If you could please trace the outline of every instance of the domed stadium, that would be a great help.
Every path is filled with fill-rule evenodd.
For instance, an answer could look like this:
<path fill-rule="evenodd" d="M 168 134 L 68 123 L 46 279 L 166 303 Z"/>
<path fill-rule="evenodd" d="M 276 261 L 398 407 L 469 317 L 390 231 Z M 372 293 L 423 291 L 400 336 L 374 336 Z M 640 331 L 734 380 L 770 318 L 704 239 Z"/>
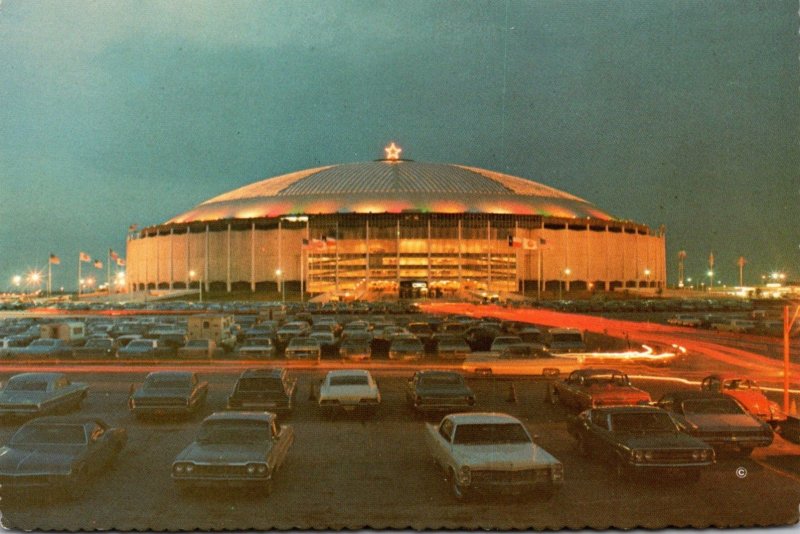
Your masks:
<path fill-rule="evenodd" d="M 664 287 L 666 276 L 664 233 L 611 215 L 579 197 L 527 179 L 463 165 L 416 162 L 399 158 L 400 149 L 392 143 L 384 160 L 313 168 L 262 180 L 210 199 L 160 225 L 151 226 L 129 235 L 127 246 L 127 279 L 131 290 L 197 288 L 201 282 L 205 290 L 223 291 L 288 289 L 331 298 L 455 297 L 477 292 L 504 293 L 567 289 L 609 291 L 617 288 Z"/>

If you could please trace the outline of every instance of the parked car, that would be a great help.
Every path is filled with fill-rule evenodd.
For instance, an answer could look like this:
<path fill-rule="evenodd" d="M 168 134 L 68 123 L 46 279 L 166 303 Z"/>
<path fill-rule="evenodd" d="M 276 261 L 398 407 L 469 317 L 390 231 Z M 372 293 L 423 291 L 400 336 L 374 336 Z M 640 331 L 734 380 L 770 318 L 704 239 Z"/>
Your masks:
<path fill-rule="evenodd" d="M 208 392 L 208 382 L 200 380 L 197 373 L 189 371 L 156 371 L 148 374 L 140 388 L 131 387 L 132 391 L 128 402 L 129 408 L 135 417 L 150 416 L 190 415 L 201 409 L 205 404 Z"/>
<path fill-rule="evenodd" d="M 80 408 L 82 402 L 87 397 L 89 388 L 88 384 L 81 382 L 72 382 L 65 373 L 51 372 L 35 372 L 18 374 L 11 377 L 0 392 L 0 416 L 23 417 L 30 417 L 56 413 Z"/>
<path fill-rule="evenodd" d="M 321 354 L 324 355 L 330 355 L 338 351 L 337 348 L 337 340 L 333 333 L 329 331 L 322 332 L 321 330 L 316 332 L 312 332 L 309 337 L 318 341 L 320 346 Z"/>
<path fill-rule="evenodd" d="M 174 482 L 183 489 L 199 486 L 242 486 L 257 489 L 267 494 L 271 493 L 274 475 L 283 463 L 294 440 L 294 432 L 291 426 L 278 425 L 275 414 L 267 412 L 247 412 L 230 411 L 213 413 L 203 421 L 195 440 L 179 453 L 172 464 L 171 475 Z"/>
<path fill-rule="evenodd" d="M 477 493 L 491 491 L 540 494 L 549 498 L 562 486 L 564 475 L 562 463 L 533 441 L 525 426 L 517 419 L 509 415 L 498 413 L 447 414 L 438 424 L 426 423 L 425 439 L 434 461 L 444 471 L 454 497 L 458 500 L 463 500 Z"/>
<path fill-rule="evenodd" d="M 344 337 L 343 335 L 339 350 L 339 354 L 342 359 L 359 361 L 371 359 L 372 352 L 371 345 L 371 336 L 368 334 L 354 334 Z"/>
<path fill-rule="evenodd" d="M 84 346 L 73 348 L 73 357 L 81 359 L 109 359 L 114 357 L 116 353 L 116 343 L 111 337 L 101 337 L 97 338 L 93 337 L 87 340 Z"/>
<path fill-rule="evenodd" d="M 466 383 L 463 376 L 456 372 L 432 370 L 419 370 L 408 381 L 406 391 L 406 399 L 410 406 L 417 412 L 436 412 L 470 410 L 475 404 L 475 395 Z"/>
<path fill-rule="evenodd" d="M 553 353 L 578 353 L 586 351 L 586 346 L 582 331 L 571 328 L 552 328 L 547 333 L 545 337 L 546 344 L 549 350 Z"/>
<path fill-rule="evenodd" d="M 217 347 L 215 341 L 207 339 L 196 339 L 187 341 L 186 345 L 177 350 L 177 357 L 183 359 L 212 359 L 217 353 Z"/>
<path fill-rule="evenodd" d="M 425 349 L 422 342 L 417 337 L 406 337 L 402 338 L 395 338 L 391 343 L 389 349 L 389 359 L 396 360 L 417 360 L 422 359 L 425 353 Z"/>
<path fill-rule="evenodd" d="M 288 345 L 292 338 L 296 337 L 307 336 L 311 331 L 310 325 L 304 321 L 294 321 L 285 324 L 278 329 L 277 334 L 277 341 L 280 346 L 284 347 Z"/>
<path fill-rule="evenodd" d="M 499 353 L 508 346 L 522 343 L 522 339 L 517 336 L 497 336 L 493 341 L 490 347 L 490 351 Z"/>
<path fill-rule="evenodd" d="M 117 353 L 117 357 L 122 359 L 137 358 L 155 358 L 161 355 L 157 340 L 153 339 L 140 338 L 138 339 L 133 339 L 124 346 L 118 349 Z"/>
<path fill-rule="evenodd" d="M 318 361 L 321 359 L 321 345 L 317 339 L 306 336 L 292 338 L 285 350 L 285 358 L 292 359 Z"/>
<path fill-rule="evenodd" d="M 554 404 L 558 402 L 566 406 L 573 407 L 579 411 L 602 406 L 612 406 L 645 404 L 652 402 L 649 393 L 632 386 L 626 373 L 613 369 L 584 368 L 572 371 L 565 380 L 553 382 L 548 389 L 548 400 Z"/>
<path fill-rule="evenodd" d="M 749 412 L 767 422 L 774 428 L 786 420 L 787 416 L 776 402 L 770 401 L 763 392 L 756 381 L 737 375 L 711 375 L 704 378 L 701 384 L 701 390 L 720 393 L 735 399 Z"/>
<path fill-rule="evenodd" d="M 297 392 L 297 380 L 288 376 L 286 369 L 278 368 L 259 368 L 244 370 L 238 378 L 233 390 L 227 401 L 227 408 L 231 410 L 261 410 L 273 412 L 280 414 L 288 414 L 293 411 Z"/>
<path fill-rule="evenodd" d="M 108 464 L 112 463 L 127 443 L 126 429 L 111 427 L 101 419 L 85 416 L 47 416 L 30 421 L 17 430 L 6 445 L 0 449 L 0 482 L 5 496 L 25 491 L 32 492 L 38 498 L 41 491 L 64 490 L 72 495 L 79 494 L 92 476 L 106 473 Z"/>
<path fill-rule="evenodd" d="M 767 423 L 749 413 L 734 399 L 719 393 L 698 391 L 680 391 L 666 394 L 659 399 L 657 406 L 671 413 L 681 429 L 686 433 L 702 440 L 718 450 L 733 450 L 744 456 L 749 456 L 755 447 L 769 446 L 773 440 L 773 431 Z"/>
<path fill-rule="evenodd" d="M 678 326 L 697 327 L 701 326 L 702 320 L 700 317 L 690 315 L 682 314 L 676 314 L 669 318 L 667 321 L 668 324 Z"/>
<path fill-rule="evenodd" d="M 241 346 L 236 349 L 236 355 L 241 359 L 249 359 L 253 358 L 266 359 L 270 359 L 275 357 L 275 347 L 270 337 L 248 337 Z"/>
<path fill-rule="evenodd" d="M 357 410 L 363 410 L 373 412 L 377 409 L 381 401 L 381 396 L 378 386 L 368 370 L 348 370 L 336 370 L 328 372 L 320 387 L 318 402 L 320 408 L 331 413 L 340 410 L 351 412 Z"/>
<path fill-rule="evenodd" d="M 465 359 L 471 353 L 471 349 L 469 345 L 463 337 L 459 335 L 445 334 L 436 334 L 436 348 L 438 357 L 442 359 Z"/>
<path fill-rule="evenodd" d="M 490 352 L 474 353 L 467 357 L 462 364 L 462 369 L 466 372 L 479 375 L 541 375 L 553 372 L 559 372 L 561 368 L 568 364 L 562 361 L 553 362 L 554 356 L 537 344 L 520 343 L 507 346 L 499 353 Z"/>
<path fill-rule="evenodd" d="M 67 358 L 72 356 L 72 346 L 67 342 L 61 339 L 55 338 L 49 338 L 47 339 L 36 339 L 16 353 L 17 356 L 23 358 L 35 358 L 39 357 L 54 358 Z"/>
<path fill-rule="evenodd" d="M 713 464 L 715 460 L 714 450 L 704 442 L 682 432 L 669 413 L 652 406 L 616 406 L 589 409 L 568 420 L 568 431 L 577 441 L 579 451 L 585 456 L 595 458 L 611 465 L 618 477 L 638 474 L 647 475 L 652 481 L 669 474 L 683 475 L 693 481 L 698 480 L 703 469 Z"/>

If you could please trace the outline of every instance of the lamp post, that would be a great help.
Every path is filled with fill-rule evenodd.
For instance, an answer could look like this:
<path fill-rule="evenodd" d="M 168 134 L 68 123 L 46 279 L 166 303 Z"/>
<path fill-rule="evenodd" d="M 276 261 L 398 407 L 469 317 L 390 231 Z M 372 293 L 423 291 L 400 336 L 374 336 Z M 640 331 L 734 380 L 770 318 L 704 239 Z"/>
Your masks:
<path fill-rule="evenodd" d="M 203 303 L 203 282 L 202 277 L 200 277 L 198 283 L 199 281 L 199 303 Z M 190 280 L 193 280 L 197 273 L 193 270 L 189 271 Z"/>
<path fill-rule="evenodd" d="M 278 290 L 281 294 L 281 298 L 282 302 L 285 302 L 285 292 L 284 281 L 282 277 L 282 271 L 280 268 L 275 270 L 276 280 L 276 285 Z"/>
<path fill-rule="evenodd" d="M 563 272 L 564 276 L 560 281 L 559 288 L 559 300 L 562 300 L 562 287 L 564 284 L 564 278 L 568 279 L 571 273 L 571 269 L 567 267 L 568 268 L 565 268 Z"/>
<path fill-rule="evenodd" d="M 645 268 L 644 270 L 644 274 L 646 279 L 646 287 L 650 288 L 650 278 L 651 272 L 649 268 Z"/>
<path fill-rule="evenodd" d="M 14 275 L 12 278 L 12 282 L 16 289 L 15 290 L 18 295 L 19 292 L 19 288 L 21 284 L 22 280 L 22 276 L 20 275 Z"/>
<path fill-rule="evenodd" d="M 709 293 L 713 288 L 713 278 L 714 274 L 713 270 L 709 270 L 707 273 L 708 276 L 710 281 L 709 282 Z"/>

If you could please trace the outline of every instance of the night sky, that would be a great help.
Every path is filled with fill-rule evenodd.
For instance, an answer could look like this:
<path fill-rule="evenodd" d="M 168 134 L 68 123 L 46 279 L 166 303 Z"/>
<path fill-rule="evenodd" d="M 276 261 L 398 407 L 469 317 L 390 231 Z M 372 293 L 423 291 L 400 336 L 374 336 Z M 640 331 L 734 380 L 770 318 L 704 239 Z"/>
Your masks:
<path fill-rule="evenodd" d="M 701 279 L 713 250 L 717 281 L 738 284 L 737 257 L 746 257 L 745 283 L 755 283 L 764 274 L 779 269 L 800 280 L 800 198 L 798 32 L 797 1 L 626 2 L 494 1 L 140 2 L 39 2 L 0 0 L 0 291 L 10 288 L 12 275 L 45 268 L 51 251 L 62 259 L 53 269 L 53 287 L 75 288 L 79 250 L 104 261 L 109 247 L 124 254 L 127 226 L 159 224 L 220 193 L 271 176 L 315 166 L 377 159 L 392 139 L 404 148 L 403 156 L 419 161 L 465 164 L 510 173 L 568 191 L 619 217 L 666 229 L 669 284 L 676 284 L 678 250 L 687 250 L 686 275 Z"/>

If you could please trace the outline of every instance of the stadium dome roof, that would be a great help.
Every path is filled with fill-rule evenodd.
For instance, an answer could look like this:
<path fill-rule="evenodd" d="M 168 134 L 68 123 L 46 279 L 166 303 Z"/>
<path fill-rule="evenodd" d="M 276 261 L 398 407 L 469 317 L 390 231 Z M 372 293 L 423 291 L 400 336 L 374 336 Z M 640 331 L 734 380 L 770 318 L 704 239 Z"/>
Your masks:
<path fill-rule="evenodd" d="M 562 191 L 522 178 L 478 168 L 449 164 L 422 163 L 409 160 L 394 159 L 311 168 L 263 180 L 217 196 L 170 220 L 167 224 L 228 219 L 245 219 L 306 214 L 431 212 L 436 213 L 487 213 L 612 220 L 616 218 L 582 199 Z"/>

